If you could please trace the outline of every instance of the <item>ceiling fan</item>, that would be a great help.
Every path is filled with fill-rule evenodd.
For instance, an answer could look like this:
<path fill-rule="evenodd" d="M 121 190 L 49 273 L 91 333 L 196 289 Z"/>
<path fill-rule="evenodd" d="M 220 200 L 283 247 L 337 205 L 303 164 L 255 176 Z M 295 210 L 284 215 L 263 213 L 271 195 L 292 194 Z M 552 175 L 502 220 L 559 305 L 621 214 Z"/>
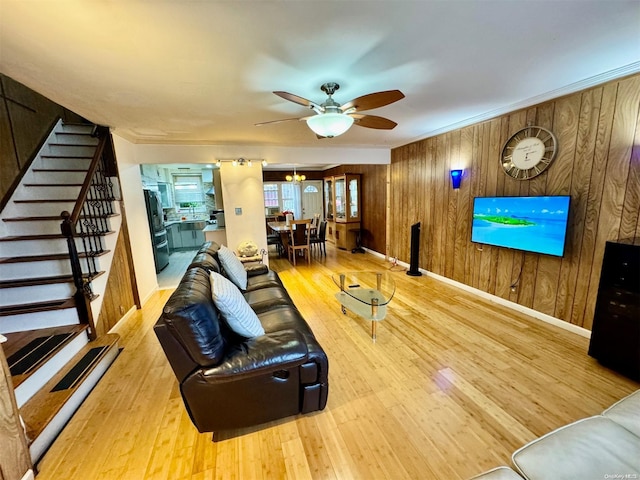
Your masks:
<path fill-rule="evenodd" d="M 330 82 L 322 85 L 320 89 L 329 96 L 321 105 L 299 96 L 283 91 L 272 92 L 284 99 L 314 110 L 315 115 L 257 123 L 256 126 L 295 120 L 305 120 L 310 129 L 315 132 L 318 138 L 330 138 L 343 134 L 354 124 L 362 127 L 389 130 L 394 128 L 398 123 L 380 116 L 360 114 L 359 112 L 385 106 L 404 98 L 404 94 L 398 90 L 392 90 L 377 92 L 358 97 L 342 105 L 335 101 L 331 96 L 340 88 L 337 83 Z"/>

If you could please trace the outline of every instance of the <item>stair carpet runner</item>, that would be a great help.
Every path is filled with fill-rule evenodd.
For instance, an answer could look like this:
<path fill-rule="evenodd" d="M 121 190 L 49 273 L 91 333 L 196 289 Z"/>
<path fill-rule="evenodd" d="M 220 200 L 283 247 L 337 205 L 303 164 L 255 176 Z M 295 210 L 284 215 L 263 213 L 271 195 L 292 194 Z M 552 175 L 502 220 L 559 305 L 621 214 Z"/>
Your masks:
<path fill-rule="evenodd" d="M 37 462 L 118 354 L 118 335 L 103 335 L 90 342 L 86 324 L 80 323 L 73 296 L 75 291 L 66 240 L 60 230 L 62 210 L 72 211 L 99 140 L 91 135 L 94 129 L 93 125 L 65 125 L 59 121 L 0 215 L 0 331 L 8 340 L 3 346 L 10 368 L 17 403 L 24 423 L 32 461 Z M 105 273 L 105 269 L 92 274 L 84 274 L 85 281 L 92 282 Z M 111 252 L 106 249 L 95 256 L 104 256 Z M 111 231 L 115 227 L 110 217 Z M 79 251 L 81 262 L 85 255 Z"/>

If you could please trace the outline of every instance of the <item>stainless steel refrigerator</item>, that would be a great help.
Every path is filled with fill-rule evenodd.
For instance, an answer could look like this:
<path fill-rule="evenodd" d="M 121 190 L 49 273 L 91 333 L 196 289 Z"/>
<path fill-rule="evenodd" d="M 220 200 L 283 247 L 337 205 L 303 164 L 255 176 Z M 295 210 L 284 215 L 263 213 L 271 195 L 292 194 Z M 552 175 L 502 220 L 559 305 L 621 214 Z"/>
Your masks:
<path fill-rule="evenodd" d="M 158 273 L 169 264 L 169 250 L 166 229 L 164 225 L 161 200 L 159 192 L 148 190 L 144 190 L 144 195 L 153 249 L 155 263 L 156 273 Z"/>

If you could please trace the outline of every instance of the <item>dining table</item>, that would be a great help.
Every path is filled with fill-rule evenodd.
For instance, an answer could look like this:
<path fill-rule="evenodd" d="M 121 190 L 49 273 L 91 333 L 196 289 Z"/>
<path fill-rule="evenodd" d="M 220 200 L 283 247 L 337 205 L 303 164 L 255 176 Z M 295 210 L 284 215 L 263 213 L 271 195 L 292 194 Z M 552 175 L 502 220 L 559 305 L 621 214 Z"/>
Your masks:
<path fill-rule="evenodd" d="M 270 229 L 274 232 L 279 234 L 281 242 L 283 247 L 283 251 L 286 256 L 290 242 L 290 227 L 286 221 L 270 221 L 266 223 Z M 313 234 L 310 228 L 309 230 L 309 234 Z M 295 224 L 294 227 L 295 230 Z"/>

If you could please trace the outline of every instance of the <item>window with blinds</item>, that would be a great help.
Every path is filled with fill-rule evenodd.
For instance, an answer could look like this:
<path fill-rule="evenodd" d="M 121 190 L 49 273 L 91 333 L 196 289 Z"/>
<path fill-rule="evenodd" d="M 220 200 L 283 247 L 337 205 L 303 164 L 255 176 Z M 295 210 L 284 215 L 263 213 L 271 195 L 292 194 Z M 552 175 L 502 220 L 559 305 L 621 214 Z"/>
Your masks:
<path fill-rule="evenodd" d="M 181 208 L 198 207 L 204 205 L 204 194 L 201 176 L 193 175 L 174 175 L 174 184 L 175 204 Z"/>
<path fill-rule="evenodd" d="M 270 207 L 279 207 L 279 198 L 278 185 L 275 183 L 265 183 L 263 187 L 264 189 L 264 197 L 265 207 L 269 208 Z"/>

